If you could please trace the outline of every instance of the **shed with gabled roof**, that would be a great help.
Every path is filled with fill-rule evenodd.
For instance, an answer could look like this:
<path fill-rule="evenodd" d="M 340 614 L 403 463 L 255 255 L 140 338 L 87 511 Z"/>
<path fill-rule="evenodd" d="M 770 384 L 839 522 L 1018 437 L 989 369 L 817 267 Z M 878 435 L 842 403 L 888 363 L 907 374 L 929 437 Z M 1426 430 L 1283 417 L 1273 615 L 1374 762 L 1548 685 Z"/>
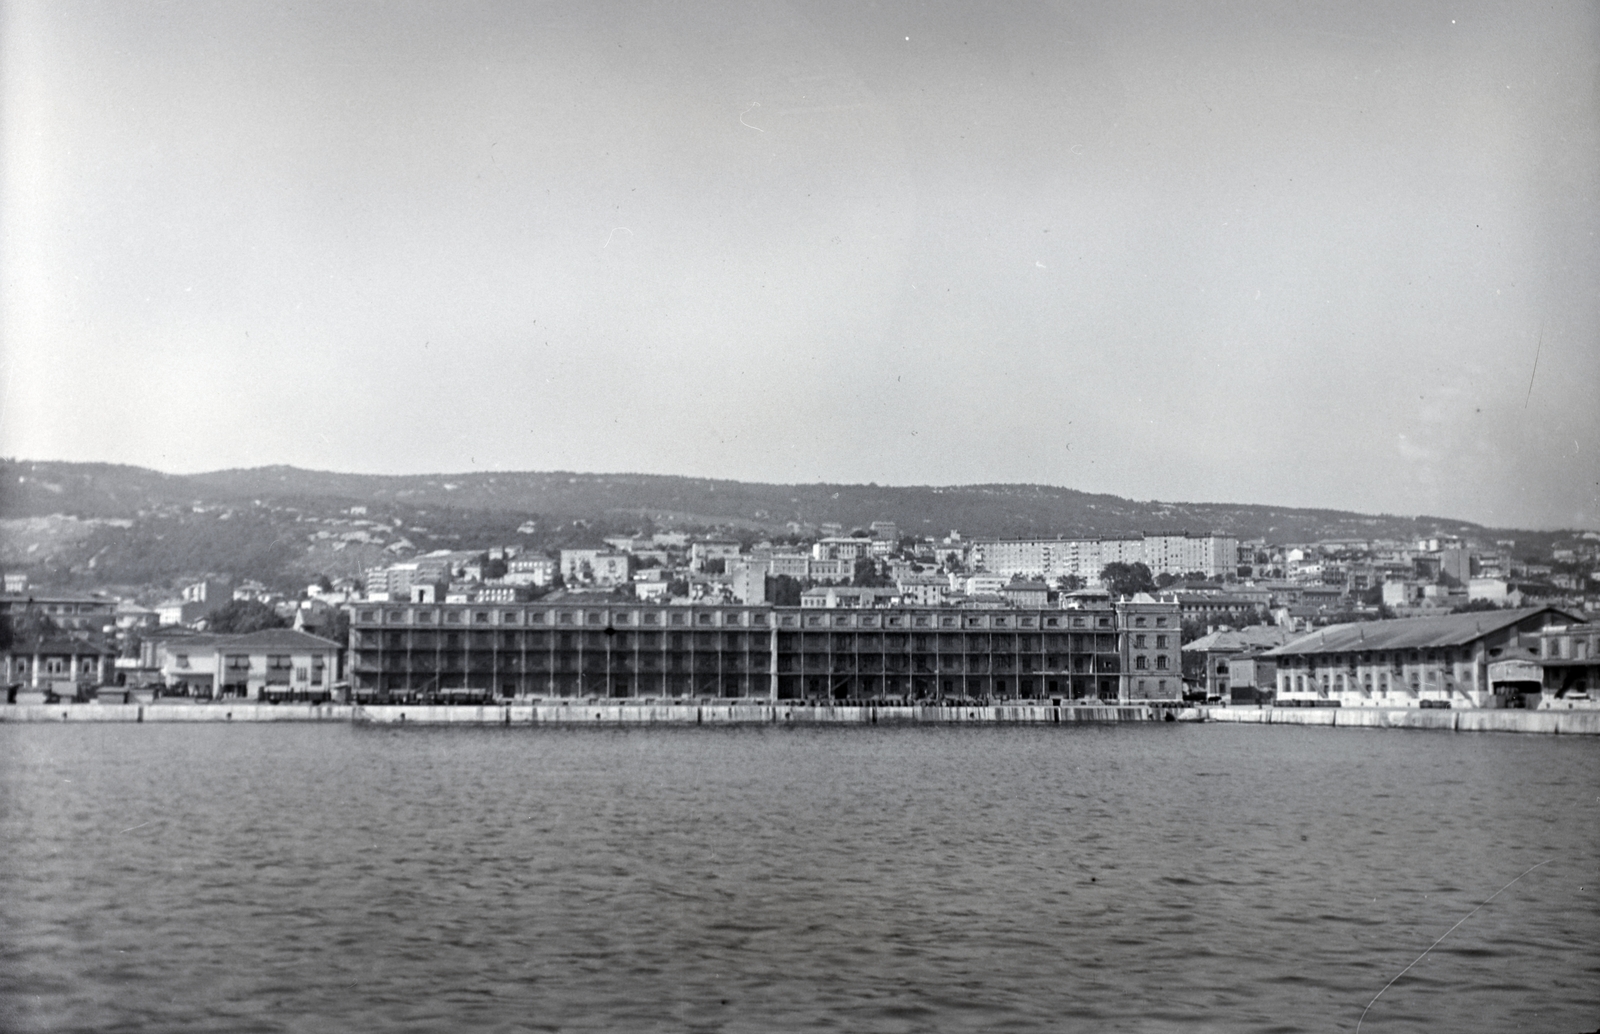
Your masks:
<path fill-rule="evenodd" d="M 1489 676 L 1490 663 L 1538 655 L 1535 633 L 1550 624 L 1581 620 L 1566 611 L 1547 606 L 1497 611 L 1477 611 L 1429 617 L 1351 623 L 1324 628 L 1291 641 L 1265 654 L 1278 660 L 1278 704 L 1324 704 L 1334 706 L 1499 707 L 1517 696 L 1511 688 L 1496 689 Z"/>

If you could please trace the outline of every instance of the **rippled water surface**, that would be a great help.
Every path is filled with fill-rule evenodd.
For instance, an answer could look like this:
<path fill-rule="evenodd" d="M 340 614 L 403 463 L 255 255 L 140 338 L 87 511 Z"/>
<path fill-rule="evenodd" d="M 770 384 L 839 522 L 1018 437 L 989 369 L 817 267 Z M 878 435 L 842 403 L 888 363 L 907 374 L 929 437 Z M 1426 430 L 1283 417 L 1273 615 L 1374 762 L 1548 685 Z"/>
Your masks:
<path fill-rule="evenodd" d="M 1452 925 L 1531 865 L 1536 867 L 1459 927 L 1371 1006 L 1363 1031 L 1595 1031 L 1600 1017 L 1600 741 L 1566 737 L 1218 726 L 601 730 L 148 725 L 0 725 L 0 1029 L 27 1031 L 787 1031 L 1350 1031 L 1373 996 Z"/>

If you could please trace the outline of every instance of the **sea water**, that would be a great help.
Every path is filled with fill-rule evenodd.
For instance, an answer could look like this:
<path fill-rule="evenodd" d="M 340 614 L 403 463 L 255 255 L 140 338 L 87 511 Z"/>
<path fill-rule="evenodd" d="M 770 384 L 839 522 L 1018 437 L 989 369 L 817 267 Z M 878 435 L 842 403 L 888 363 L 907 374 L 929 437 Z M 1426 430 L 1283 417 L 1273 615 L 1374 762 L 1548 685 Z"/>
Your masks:
<path fill-rule="evenodd" d="M 478 728 L 0 724 L 0 1029 L 11 1031 L 1336 1031 L 1533 1031 L 1575 1034 L 1600 1028 L 1600 747 L 1596 738 L 1204 725 L 778 728 Z"/>

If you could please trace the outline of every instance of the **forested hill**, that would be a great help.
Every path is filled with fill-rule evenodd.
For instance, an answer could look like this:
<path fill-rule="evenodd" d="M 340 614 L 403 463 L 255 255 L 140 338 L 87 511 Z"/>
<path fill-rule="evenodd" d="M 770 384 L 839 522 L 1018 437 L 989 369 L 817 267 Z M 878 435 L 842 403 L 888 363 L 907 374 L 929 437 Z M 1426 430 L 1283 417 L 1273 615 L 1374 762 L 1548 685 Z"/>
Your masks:
<path fill-rule="evenodd" d="M 1234 504 L 1144 502 L 1044 485 L 889 486 L 823 484 L 779 485 L 652 475 L 537 472 L 388 476 L 317 472 L 282 466 L 172 476 L 131 466 L 0 460 L 0 518 L 67 514 L 85 518 L 131 518 L 168 507 L 295 500 L 314 505 L 363 505 L 410 510 L 436 508 L 565 520 L 577 518 L 611 525 L 648 524 L 658 528 L 727 526 L 782 534 L 790 521 L 810 528 L 836 522 L 847 529 L 891 519 L 906 533 L 941 536 L 956 528 L 965 536 L 1091 536 L 1166 531 L 1213 531 L 1280 542 L 1341 538 L 1410 538 L 1437 531 L 1481 536 L 1490 532 L 1469 522 L 1431 517 L 1372 516 L 1348 512 Z"/>

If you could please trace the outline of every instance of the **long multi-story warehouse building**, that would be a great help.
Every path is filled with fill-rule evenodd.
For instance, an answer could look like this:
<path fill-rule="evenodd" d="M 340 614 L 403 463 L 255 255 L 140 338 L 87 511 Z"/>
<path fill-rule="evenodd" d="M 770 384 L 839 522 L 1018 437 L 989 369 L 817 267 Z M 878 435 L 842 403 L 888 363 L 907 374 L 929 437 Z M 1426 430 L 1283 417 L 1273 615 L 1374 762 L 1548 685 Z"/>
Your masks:
<path fill-rule="evenodd" d="M 1072 574 L 1090 583 L 1097 582 L 1104 567 L 1113 563 L 1144 563 L 1154 575 L 1166 572 L 1181 574 L 1200 572 L 1211 578 L 1233 574 L 1237 566 L 1237 539 L 1221 535 L 1162 534 L 1130 538 L 1037 539 L 981 539 L 971 542 L 968 560 L 978 569 L 1001 575 L 1021 575 L 1032 578 L 1055 578 Z"/>
<path fill-rule="evenodd" d="M 555 605 L 355 604 L 351 607 L 350 676 L 356 700 L 411 700 L 467 696 L 509 698 L 750 698 L 799 700 L 942 699 L 1028 699 L 1173 700 L 1181 698 L 1179 614 L 1175 602 L 1139 597 L 1068 610 L 811 610 L 766 606 Z"/>

